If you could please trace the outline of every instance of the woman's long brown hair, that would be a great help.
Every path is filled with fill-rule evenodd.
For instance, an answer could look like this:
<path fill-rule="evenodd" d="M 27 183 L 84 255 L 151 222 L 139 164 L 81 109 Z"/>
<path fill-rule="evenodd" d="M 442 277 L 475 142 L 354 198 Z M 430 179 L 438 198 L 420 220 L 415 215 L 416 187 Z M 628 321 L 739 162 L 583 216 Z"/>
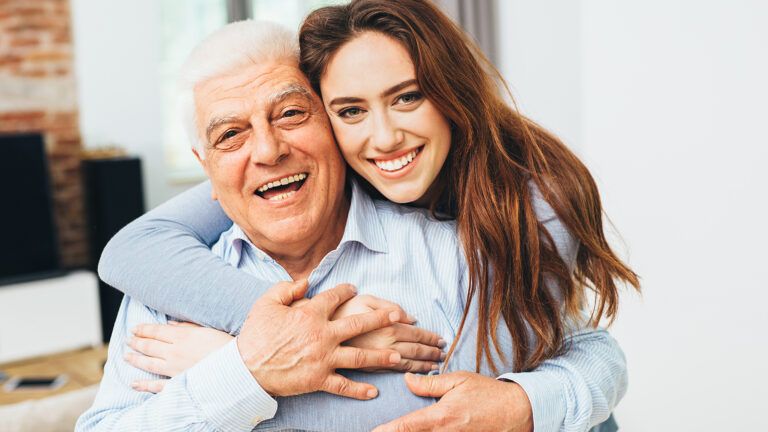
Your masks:
<path fill-rule="evenodd" d="M 319 94 L 319 81 L 332 57 L 342 45 L 364 32 L 379 32 L 400 42 L 411 55 L 420 89 L 452 123 L 452 141 L 449 156 L 436 181 L 439 192 L 429 207 L 433 213 L 438 209 L 455 217 L 468 264 L 469 291 L 463 318 L 453 345 L 448 353 L 450 357 L 463 330 L 470 305 L 476 294 L 478 305 L 477 369 L 484 355 L 493 371 L 498 371 L 492 359 L 491 344 L 503 360 L 496 336 L 500 316 L 505 320 L 514 345 L 514 371 L 526 371 L 563 352 L 568 320 L 579 319 L 589 289 L 596 295 L 589 323 L 595 327 L 602 318 L 614 319 L 618 305 L 618 283 L 627 283 L 639 289 L 638 276 L 611 251 L 604 234 L 601 203 L 596 185 L 586 166 L 553 135 L 509 106 L 503 97 L 506 86 L 499 73 L 463 31 L 430 2 L 417 0 L 354 0 L 348 5 L 325 7 L 312 12 L 305 20 L 300 31 L 301 67 Z M 552 237 L 537 218 L 531 196 L 533 183 L 579 243 L 573 272 L 558 253 Z"/>

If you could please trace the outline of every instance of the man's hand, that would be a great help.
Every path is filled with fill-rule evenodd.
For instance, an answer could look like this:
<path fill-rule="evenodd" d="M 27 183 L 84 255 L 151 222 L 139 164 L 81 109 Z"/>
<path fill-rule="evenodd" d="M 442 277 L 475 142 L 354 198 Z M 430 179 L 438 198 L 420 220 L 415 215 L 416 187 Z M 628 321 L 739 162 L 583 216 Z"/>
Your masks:
<path fill-rule="evenodd" d="M 372 367 L 390 367 L 399 363 L 402 357 L 395 350 L 365 349 L 341 346 L 342 342 L 354 337 L 392 324 L 402 319 L 400 311 L 394 310 L 380 310 L 351 316 L 335 321 L 330 320 L 338 307 L 356 294 L 355 288 L 346 284 L 318 294 L 298 308 L 290 308 L 291 304 L 305 295 L 308 283 L 304 280 L 296 282 L 282 282 L 275 285 L 255 302 L 237 339 L 237 345 L 246 365 L 263 389 L 274 396 L 288 396 L 317 391 L 322 391 L 362 400 L 371 399 L 378 394 L 377 389 L 369 384 L 354 382 L 336 373 L 336 369 L 356 369 Z"/>
<path fill-rule="evenodd" d="M 533 432 L 532 410 L 527 396 L 521 387 L 516 383 L 500 381 L 474 373 L 466 372 L 454 372 L 442 375 L 424 376 L 406 374 L 405 379 L 410 391 L 419 396 L 441 398 L 438 402 L 429 407 L 421 409 L 376 428 L 373 432 L 408 432 L 442 430 L 461 431 L 498 431 Z"/>

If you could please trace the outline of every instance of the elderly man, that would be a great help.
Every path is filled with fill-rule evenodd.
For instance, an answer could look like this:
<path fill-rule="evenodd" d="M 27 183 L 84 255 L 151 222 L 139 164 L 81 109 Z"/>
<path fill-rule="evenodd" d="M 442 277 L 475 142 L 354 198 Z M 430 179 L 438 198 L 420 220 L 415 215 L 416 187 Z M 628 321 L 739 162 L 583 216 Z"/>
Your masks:
<path fill-rule="evenodd" d="M 341 345 L 344 340 L 404 320 L 400 310 L 380 310 L 332 321 L 330 317 L 341 304 L 355 295 L 353 284 L 362 292 L 380 296 L 404 306 L 419 317 L 419 325 L 452 341 L 462 315 L 466 293 L 466 268 L 453 223 L 433 221 L 425 212 L 373 200 L 345 176 L 345 169 L 321 104 L 297 66 L 294 37 L 267 23 L 243 22 L 227 26 L 204 41 L 192 54 L 185 70 L 193 81 L 194 131 L 204 145 L 197 155 L 211 181 L 213 195 L 234 223 L 212 250 L 233 266 L 277 283 L 254 304 L 237 338 L 174 378 L 156 396 L 131 389 L 133 381 L 158 377 L 123 363 L 127 334 L 139 323 L 167 323 L 168 317 L 126 296 L 114 329 L 105 375 L 94 406 L 79 419 L 77 430 L 250 430 L 256 426 L 271 430 L 366 430 L 422 409 L 410 422 L 435 421 L 435 414 L 452 410 L 493 429 L 532 430 L 533 415 L 542 430 L 559 430 L 568 414 L 574 423 L 593 412 L 592 401 L 606 399 L 609 407 L 623 390 L 623 380 L 603 380 L 597 365 L 623 370 L 623 358 L 608 336 L 597 330 L 572 337 L 572 352 L 535 372 L 503 375 L 511 383 L 476 374 L 453 372 L 440 377 L 408 378 L 407 385 L 399 373 L 365 374 L 354 369 L 392 366 L 401 360 L 398 353 L 386 350 L 363 350 Z M 475 370 L 474 319 L 470 314 L 468 326 L 449 365 L 448 371 Z M 499 332 L 499 343 L 511 359 L 509 335 Z M 563 392 L 582 391 L 562 410 Z M 300 306 L 290 305 L 305 296 L 312 298 Z M 485 363 L 480 372 L 491 375 Z M 436 405 L 432 397 L 444 397 Z"/>

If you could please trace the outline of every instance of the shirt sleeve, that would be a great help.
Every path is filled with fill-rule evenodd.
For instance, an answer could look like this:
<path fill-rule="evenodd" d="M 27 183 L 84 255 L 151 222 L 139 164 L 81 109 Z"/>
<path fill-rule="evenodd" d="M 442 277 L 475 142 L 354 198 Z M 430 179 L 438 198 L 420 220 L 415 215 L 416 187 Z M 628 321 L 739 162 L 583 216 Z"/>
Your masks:
<path fill-rule="evenodd" d="M 557 357 L 547 360 L 532 372 L 514 373 L 505 373 L 497 378 L 517 382 L 526 393 L 532 406 L 534 426 L 537 432 L 560 431 L 586 431 L 591 427 L 608 419 L 611 412 L 625 394 L 627 386 L 627 375 L 625 358 L 616 341 L 603 329 L 581 329 L 570 336 L 567 340 L 565 353 Z"/>
<path fill-rule="evenodd" d="M 140 323 L 166 323 L 165 318 L 127 296 L 123 301 L 113 332 L 103 378 L 93 406 L 80 417 L 76 426 L 76 431 L 127 431 L 150 430 L 220 431 L 250 431 L 260 422 L 274 417 L 278 403 L 261 388 L 243 363 L 234 340 L 204 359 L 184 373 L 169 380 L 162 392 L 155 394 L 135 391 L 130 386 L 134 380 L 158 379 L 162 377 L 133 367 L 122 359 L 128 349 L 126 342 L 130 329 Z"/>
<path fill-rule="evenodd" d="M 210 247 L 232 224 L 217 202 L 211 200 L 211 183 L 205 182 L 157 207 L 120 230 L 105 247 L 98 266 L 99 277 L 107 283 L 144 304 L 165 314 L 229 332 L 233 334 L 238 332 L 248 313 L 253 302 L 273 284 L 236 269 L 211 252 Z"/>

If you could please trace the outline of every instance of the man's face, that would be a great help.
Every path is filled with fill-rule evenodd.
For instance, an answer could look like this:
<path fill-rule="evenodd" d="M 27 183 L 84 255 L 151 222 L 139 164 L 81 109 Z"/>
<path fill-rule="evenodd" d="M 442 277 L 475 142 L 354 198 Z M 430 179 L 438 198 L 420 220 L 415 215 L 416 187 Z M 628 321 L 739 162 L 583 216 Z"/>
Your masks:
<path fill-rule="evenodd" d="M 229 217 L 244 230 L 254 244 L 268 252 L 314 243 L 332 224 L 343 223 L 338 217 L 344 198 L 345 166 L 336 145 L 322 104 L 295 63 L 289 59 L 245 66 L 201 83 L 194 90 L 198 132 L 206 144 L 206 157 L 201 162 L 213 185 L 213 198 L 218 200 Z"/>

